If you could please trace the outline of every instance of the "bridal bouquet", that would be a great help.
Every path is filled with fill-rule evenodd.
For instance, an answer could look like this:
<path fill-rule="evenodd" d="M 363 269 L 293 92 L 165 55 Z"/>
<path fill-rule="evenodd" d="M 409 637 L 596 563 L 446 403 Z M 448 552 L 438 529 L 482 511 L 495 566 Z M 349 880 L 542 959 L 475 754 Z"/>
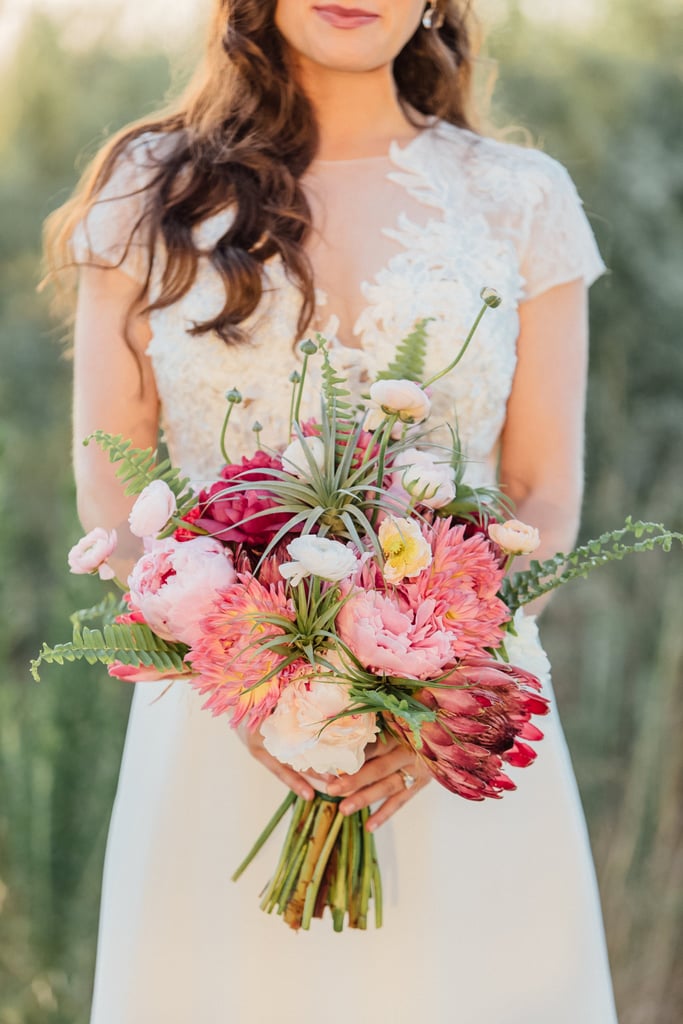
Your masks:
<path fill-rule="evenodd" d="M 418 323 L 360 404 L 353 404 L 322 337 L 302 343 L 300 371 L 293 372 L 290 423 L 280 451 L 261 448 L 236 463 L 225 449 L 230 417 L 242 399 L 236 388 L 229 392 L 221 445 L 225 462 L 216 479 L 197 494 L 169 463 L 103 432 L 94 435 L 136 498 L 129 525 L 145 546 L 118 600 L 110 594 L 97 607 L 74 613 L 72 641 L 44 649 L 31 667 L 37 679 L 39 663 L 83 660 L 106 663 L 111 675 L 130 681 L 164 678 L 184 682 L 202 694 L 206 711 L 227 717 L 232 726 L 261 731 L 267 751 L 300 772 L 355 773 L 363 766 L 367 745 L 392 737 L 411 750 L 439 783 L 466 800 L 496 798 L 515 787 L 504 766 L 529 766 L 543 734 L 533 720 L 549 711 L 538 677 L 508 661 L 505 640 L 515 629 L 515 613 L 526 603 L 605 562 L 682 538 L 655 524 L 634 523 L 510 577 L 510 560 L 537 547 L 538 532 L 510 518 L 508 505 L 497 489 L 468 487 L 456 431 L 447 445 L 433 443 L 429 425 L 431 386 L 457 366 L 486 311 L 501 302 L 495 291 L 484 289 L 480 313 L 452 363 L 430 378 L 425 376 L 426 321 Z M 234 876 L 239 876 L 287 812 L 292 812 L 282 853 L 260 903 L 264 911 L 280 913 L 291 928 L 305 928 L 329 906 L 335 930 L 366 927 L 371 900 L 378 927 L 382 916 L 380 871 L 366 808 L 346 817 L 324 792 L 308 802 L 290 792 Z M 117 582 L 108 561 L 116 545 L 116 533 L 97 528 L 69 552 L 70 569 Z M 320 417 L 304 421 L 300 412 L 310 361 L 320 362 Z"/>

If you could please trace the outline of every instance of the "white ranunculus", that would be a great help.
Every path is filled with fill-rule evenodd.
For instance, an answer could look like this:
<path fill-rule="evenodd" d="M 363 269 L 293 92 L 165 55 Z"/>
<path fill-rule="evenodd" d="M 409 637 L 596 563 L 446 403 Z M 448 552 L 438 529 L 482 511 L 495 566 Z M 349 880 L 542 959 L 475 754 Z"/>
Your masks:
<path fill-rule="evenodd" d="M 156 537 L 176 512 L 177 506 L 175 495 L 168 485 L 163 480 L 154 480 L 144 488 L 135 502 L 129 515 L 129 523 L 131 532 L 138 537 Z"/>
<path fill-rule="evenodd" d="M 551 665 L 544 649 L 541 644 L 535 616 L 526 615 L 520 607 L 515 613 L 513 623 L 517 635 L 506 634 L 505 645 L 510 664 L 518 666 L 530 672 L 538 678 L 544 687 L 549 684 L 551 676 Z"/>
<path fill-rule="evenodd" d="M 540 543 L 540 535 L 537 529 L 520 521 L 512 519 L 502 523 L 493 523 L 487 528 L 490 539 L 500 546 L 504 552 L 513 555 L 529 554 L 536 550 Z"/>
<path fill-rule="evenodd" d="M 280 574 L 295 586 L 305 577 L 313 575 L 331 582 L 338 582 L 352 575 L 358 567 L 358 559 L 353 551 L 341 542 L 308 534 L 294 539 L 286 547 L 293 561 L 283 563 L 279 567 Z"/>
<path fill-rule="evenodd" d="M 409 448 L 399 454 L 392 467 L 397 470 L 392 481 L 402 485 L 404 489 L 423 505 L 433 509 L 442 508 L 454 499 L 456 494 L 455 471 L 450 463 L 436 458 L 431 454 L 415 448 Z"/>
<path fill-rule="evenodd" d="M 285 688 L 273 712 L 260 726 L 266 750 L 280 761 L 301 772 L 312 770 L 321 774 L 353 774 L 363 766 L 365 746 L 374 740 L 378 730 L 375 713 L 349 715 L 332 721 L 336 715 L 349 707 L 349 697 L 347 685 L 324 680 L 325 676 L 307 676 L 293 681 Z"/>
<path fill-rule="evenodd" d="M 308 455 L 319 469 L 323 469 L 325 458 L 325 448 L 322 440 L 314 436 L 307 436 L 302 440 L 297 437 L 284 451 L 281 457 L 284 469 L 291 474 L 300 478 L 311 478 L 312 470 Z"/>
<path fill-rule="evenodd" d="M 429 415 L 431 408 L 430 399 L 418 383 L 408 380 L 378 380 L 370 388 L 370 398 L 365 426 L 367 430 L 376 430 L 389 415 L 396 414 L 402 424 L 417 424 L 423 422 Z"/>

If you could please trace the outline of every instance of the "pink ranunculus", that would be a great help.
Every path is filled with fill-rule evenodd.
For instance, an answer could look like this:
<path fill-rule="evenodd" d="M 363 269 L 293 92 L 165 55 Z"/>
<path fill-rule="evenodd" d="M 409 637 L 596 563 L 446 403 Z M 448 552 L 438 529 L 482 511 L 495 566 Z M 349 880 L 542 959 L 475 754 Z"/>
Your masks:
<path fill-rule="evenodd" d="M 214 538 L 198 537 L 191 541 L 179 542 L 171 538 L 153 543 L 135 565 L 129 577 L 131 611 L 140 613 L 151 629 L 164 639 L 178 641 L 191 645 L 199 635 L 199 621 L 212 610 L 218 592 L 234 585 L 236 578 L 231 553 Z"/>
<path fill-rule="evenodd" d="M 279 512 L 277 500 L 267 486 L 274 479 L 269 470 L 283 470 L 281 458 L 272 458 L 262 451 L 257 451 L 250 459 L 243 457 L 240 464 L 226 465 L 221 472 L 221 479 L 199 493 L 200 514 L 193 522 L 224 543 L 244 543 L 255 548 L 264 548 L 273 537 L 289 519 L 289 513 Z M 244 489 L 238 488 L 241 483 L 250 484 L 263 482 L 263 487 Z"/>
<path fill-rule="evenodd" d="M 108 532 L 100 527 L 96 527 L 88 533 L 69 551 L 68 560 L 70 571 L 75 574 L 89 574 L 97 572 L 102 580 L 114 579 L 115 572 L 106 562 L 117 546 L 117 534 L 115 530 Z"/>
<path fill-rule="evenodd" d="M 502 769 L 504 762 L 515 767 L 527 767 L 537 756 L 528 741 L 538 741 L 544 735 L 531 721 L 532 717 L 548 714 L 549 702 L 539 694 L 540 684 L 537 678 L 523 669 L 487 658 L 481 657 L 464 660 L 444 681 L 452 686 L 424 687 L 413 696 L 436 714 L 436 721 L 426 723 L 421 730 L 421 746 L 417 749 L 412 732 L 400 718 L 391 719 L 391 726 L 407 746 L 414 751 L 435 778 L 450 791 L 471 800 L 500 797 L 503 791 L 514 789 L 515 785 Z"/>
<path fill-rule="evenodd" d="M 489 536 L 506 554 L 515 555 L 531 554 L 540 546 L 540 533 L 536 528 L 515 519 L 511 519 L 502 523 L 492 523 L 488 529 Z"/>
<path fill-rule="evenodd" d="M 162 480 L 154 480 L 143 489 L 134 504 L 129 516 L 129 524 L 131 532 L 138 537 L 156 537 L 164 528 L 177 509 L 176 497 L 168 485 Z"/>

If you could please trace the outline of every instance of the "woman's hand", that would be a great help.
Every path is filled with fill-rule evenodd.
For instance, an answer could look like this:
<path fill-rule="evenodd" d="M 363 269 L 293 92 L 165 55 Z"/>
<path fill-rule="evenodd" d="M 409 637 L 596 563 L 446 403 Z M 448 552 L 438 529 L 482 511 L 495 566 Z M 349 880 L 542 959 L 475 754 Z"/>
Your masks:
<path fill-rule="evenodd" d="M 430 781 L 431 775 L 419 759 L 404 746 L 390 736 L 377 740 L 366 748 L 366 762 L 357 773 L 336 778 L 327 785 L 327 792 L 332 796 L 344 797 L 340 805 L 340 811 L 347 815 L 382 800 L 380 808 L 368 818 L 367 829 L 373 831 L 383 824 Z M 415 779 L 414 783 L 407 788 L 402 771 Z"/>
<path fill-rule="evenodd" d="M 265 748 L 263 738 L 259 730 L 251 730 L 243 724 L 236 730 L 252 755 L 289 788 L 304 799 L 309 801 L 313 799 L 316 791 L 310 780 L 314 780 L 322 792 L 327 792 L 329 782 L 335 779 L 333 775 L 320 775 L 312 771 L 302 774 L 272 756 Z"/>

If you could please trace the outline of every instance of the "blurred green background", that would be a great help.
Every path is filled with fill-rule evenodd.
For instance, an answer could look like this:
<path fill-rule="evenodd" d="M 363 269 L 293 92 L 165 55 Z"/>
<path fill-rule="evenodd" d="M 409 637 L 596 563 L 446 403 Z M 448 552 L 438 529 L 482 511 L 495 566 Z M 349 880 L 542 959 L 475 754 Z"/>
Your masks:
<path fill-rule="evenodd" d="M 0 658 L 5 667 L 0 696 L 0 1024 L 85 1023 L 92 980 L 102 858 L 126 721 L 130 691 L 92 668 L 46 669 L 41 686 L 31 683 L 27 665 L 42 641 L 65 637 L 69 610 L 100 598 L 94 582 L 67 575 L 64 553 L 79 535 L 70 470 L 69 367 L 44 297 L 37 295 L 41 222 L 74 186 L 76 159 L 94 151 L 107 132 L 157 107 L 172 83 L 178 55 L 148 36 L 134 44 L 101 29 L 77 32 L 73 21 L 35 12 L 5 52 L 0 67 L 0 410 L 0 590 L 6 627 L 0 634 Z M 584 537 L 620 523 L 627 512 L 683 529 L 683 344 L 683 11 L 670 0 L 597 2 L 589 19 L 554 19 L 529 3 L 490 3 L 482 82 L 495 61 L 499 69 L 492 111 L 497 126 L 513 124 L 567 165 L 579 187 L 611 274 L 594 287 Z M 681 554 L 637 556 L 564 590 L 547 614 L 544 632 L 592 836 L 622 1024 L 678 1024 L 683 1018 L 683 692 L 683 580 Z"/>

